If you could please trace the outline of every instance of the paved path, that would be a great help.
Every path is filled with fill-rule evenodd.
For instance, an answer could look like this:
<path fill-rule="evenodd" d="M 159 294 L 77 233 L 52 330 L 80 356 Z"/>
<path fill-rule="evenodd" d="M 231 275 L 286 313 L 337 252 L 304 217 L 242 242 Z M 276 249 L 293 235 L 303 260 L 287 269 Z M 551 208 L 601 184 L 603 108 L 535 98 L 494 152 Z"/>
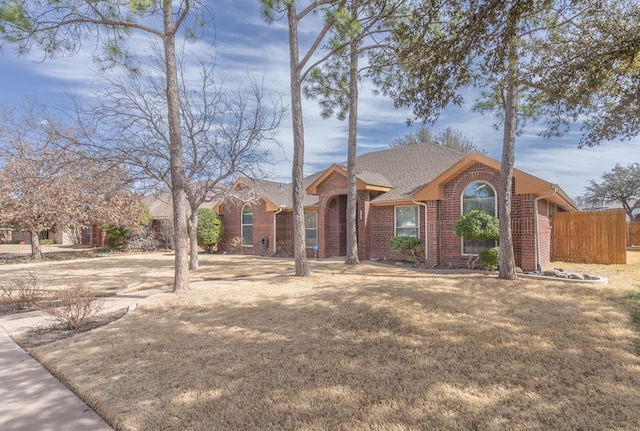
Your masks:
<path fill-rule="evenodd" d="M 45 326 L 54 322 L 50 316 L 38 311 L 34 312 L 0 316 L 0 431 L 105 431 L 113 429 L 84 402 L 52 375 L 38 362 L 13 342 L 11 335 L 16 335 L 33 328 Z M 147 290 L 106 298 L 102 312 L 109 312 L 128 307 L 130 311 L 136 308 L 138 303 L 145 298 L 154 294 L 169 291 L 169 288 Z"/>

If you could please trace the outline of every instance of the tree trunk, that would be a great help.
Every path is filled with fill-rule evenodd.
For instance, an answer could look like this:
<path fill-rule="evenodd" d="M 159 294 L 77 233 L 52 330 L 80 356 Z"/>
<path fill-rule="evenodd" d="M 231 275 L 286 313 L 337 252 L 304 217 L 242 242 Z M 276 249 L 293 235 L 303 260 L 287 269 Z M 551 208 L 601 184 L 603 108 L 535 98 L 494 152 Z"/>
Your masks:
<path fill-rule="evenodd" d="M 359 264 L 358 247 L 357 224 L 357 202 L 356 169 L 357 129 L 358 105 L 358 44 L 356 40 L 352 40 L 350 44 L 349 87 L 348 149 L 347 168 L 347 238 L 346 242 L 347 246 L 345 264 L 352 265 Z M 352 1 L 352 19 L 356 20 L 358 13 L 358 6 L 356 1 Z"/>
<path fill-rule="evenodd" d="M 187 218 L 185 184 L 186 180 L 183 163 L 183 153 L 180 122 L 179 97 L 175 45 L 175 31 L 172 12 L 172 0 L 163 0 L 164 28 L 164 36 L 163 41 L 165 56 L 167 86 L 166 90 L 169 134 L 170 138 L 169 149 L 172 197 L 173 203 L 174 248 L 175 266 L 173 291 L 179 293 L 189 288 L 188 248 L 187 243 Z"/>
<path fill-rule="evenodd" d="M 30 232 L 31 240 L 31 258 L 34 259 L 42 259 L 42 252 L 40 242 L 39 234 L 37 231 L 33 230 Z"/>
<path fill-rule="evenodd" d="M 303 201 L 304 197 L 303 173 L 304 159 L 304 135 L 301 94 L 301 83 L 297 31 L 297 15 L 294 1 L 288 3 L 287 8 L 289 35 L 291 82 L 291 110 L 294 144 L 292 173 L 294 238 L 295 276 L 306 276 L 310 274 L 307 262 L 305 240 L 304 207 Z"/>
<path fill-rule="evenodd" d="M 511 208 L 512 186 L 517 118 L 517 99 L 518 85 L 517 81 L 518 65 L 517 39 L 513 38 L 510 42 L 508 49 L 508 64 L 506 92 L 505 115 L 502 160 L 499 182 L 499 223 L 500 255 L 499 278 L 509 280 L 517 279 L 513 249 L 511 226 Z"/>
<path fill-rule="evenodd" d="M 197 270 L 199 266 L 198 255 L 197 231 L 198 221 L 198 214 L 197 209 L 194 211 L 192 206 L 192 211 L 189 217 L 188 222 L 189 244 L 189 270 Z"/>

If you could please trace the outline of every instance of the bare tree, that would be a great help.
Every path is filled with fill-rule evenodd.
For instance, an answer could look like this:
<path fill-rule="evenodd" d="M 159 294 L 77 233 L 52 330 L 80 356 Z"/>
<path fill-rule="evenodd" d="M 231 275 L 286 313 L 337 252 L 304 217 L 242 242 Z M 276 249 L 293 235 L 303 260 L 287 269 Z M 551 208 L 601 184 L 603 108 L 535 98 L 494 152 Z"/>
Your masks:
<path fill-rule="evenodd" d="M 0 223 L 9 223 L 31 233 L 32 258 L 42 258 L 39 235 L 42 231 L 72 229 L 88 225 L 105 223 L 127 227 L 136 227 L 143 215 L 143 209 L 138 200 L 129 190 L 129 175 L 117 165 L 106 168 L 95 163 L 84 154 L 73 149 L 60 147 L 57 139 L 61 124 L 32 103 L 22 111 L 5 107 L 2 111 L 2 123 L 0 141 L 2 152 L 2 165 L 0 171 Z"/>
<path fill-rule="evenodd" d="M 448 126 L 440 131 L 434 131 L 425 127 L 421 127 L 414 131 L 394 140 L 390 145 L 391 148 L 407 145 L 414 145 L 424 143 L 434 143 L 454 150 L 465 154 L 473 151 L 477 151 L 481 153 L 486 153 L 486 151 L 478 147 L 473 140 L 460 131 Z"/>
<path fill-rule="evenodd" d="M 228 183 L 240 175 L 252 178 L 261 178 L 267 175 L 264 167 L 271 153 L 261 145 L 275 139 L 284 110 L 279 97 L 268 99 L 261 83 L 251 78 L 249 86 L 234 91 L 215 79 L 213 63 L 199 62 L 199 79 L 186 80 L 186 57 L 181 55 L 178 64 L 179 70 L 180 110 L 184 148 L 183 161 L 185 172 L 184 193 L 190 210 L 187 219 L 190 244 L 189 268 L 194 270 L 198 268 L 198 249 L 197 240 L 198 208 L 205 204 L 215 202 L 225 197 Z M 157 77 L 163 75 L 164 63 L 156 62 L 148 67 L 139 68 L 138 73 L 117 78 L 106 76 L 91 106 L 81 110 L 82 138 L 88 151 L 98 158 L 124 164 L 135 173 L 136 179 L 150 188 L 157 188 L 159 192 L 172 187 L 168 149 L 170 145 L 169 127 L 163 114 L 164 83 Z"/>
<path fill-rule="evenodd" d="M 207 6 L 196 0 L 129 1 L 84 0 L 80 1 L 65 0 L 53 2 L 42 0 L 31 1 L 17 0 L 12 2 L 3 2 L 0 6 L 0 42 L 17 44 L 20 53 L 27 52 L 35 45 L 43 48 L 45 56 L 77 54 L 81 45 L 87 43 L 101 48 L 103 56 L 97 58 L 105 65 L 123 64 L 132 67 L 126 48 L 126 38 L 135 30 L 159 39 L 162 43 L 162 60 L 165 66 L 166 97 L 164 101 L 167 109 L 166 114 L 170 140 L 169 151 L 171 186 L 173 201 L 173 211 L 175 262 L 174 291 L 180 292 L 189 286 L 185 184 L 186 180 L 183 163 L 183 151 L 179 102 L 178 72 L 176 58 L 176 35 L 181 28 L 186 30 L 187 37 L 195 37 L 211 15 Z"/>

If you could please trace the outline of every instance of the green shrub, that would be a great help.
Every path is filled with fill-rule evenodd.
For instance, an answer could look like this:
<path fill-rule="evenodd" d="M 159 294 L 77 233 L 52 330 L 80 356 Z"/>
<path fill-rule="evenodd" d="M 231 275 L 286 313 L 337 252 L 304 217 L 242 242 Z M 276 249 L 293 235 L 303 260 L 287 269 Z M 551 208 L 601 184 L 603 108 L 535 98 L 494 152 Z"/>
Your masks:
<path fill-rule="evenodd" d="M 215 246 L 222 240 L 223 234 L 223 226 L 220 218 L 214 210 L 206 208 L 200 208 L 198 212 L 197 239 L 198 245 L 204 247 L 207 252 L 211 252 Z"/>
<path fill-rule="evenodd" d="M 480 251 L 479 255 L 479 259 L 484 266 L 486 270 L 490 271 L 494 271 L 498 268 L 500 259 L 499 254 L 499 247 L 494 247 L 492 248 L 484 249 Z"/>
<path fill-rule="evenodd" d="M 121 227 L 117 227 L 110 225 L 103 228 L 107 231 L 106 232 L 105 237 L 107 245 L 112 248 L 120 250 L 124 249 L 126 245 L 126 240 L 125 240 L 128 230 L 127 228 Z"/>
<path fill-rule="evenodd" d="M 482 209 L 474 208 L 463 215 L 458 219 L 454 228 L 454 233 L 458 236 L 470 241 L 472 252 L 467 262 L 467 268 L 474 268 L 478 258 L 481 244 L 487 240 L 499 240 L 499 228 L 497 219 Z"/>
<path fill-rule="evenodd" d="M 424 264 L 426 260 L 424 248 L 420 239 L 416 237 L 401 236 L 397 236 L 391 238 L 389 243 L 391 250 L 410 257 L 410 260 L 418 264 Z"/>
<path fill-rule="evenodd" d="M 40 244 L 43 245 L 52 245 L 54 244 L 54 240 L 50 239 L 42 239 L 41 241 L 40 239 Z"/>

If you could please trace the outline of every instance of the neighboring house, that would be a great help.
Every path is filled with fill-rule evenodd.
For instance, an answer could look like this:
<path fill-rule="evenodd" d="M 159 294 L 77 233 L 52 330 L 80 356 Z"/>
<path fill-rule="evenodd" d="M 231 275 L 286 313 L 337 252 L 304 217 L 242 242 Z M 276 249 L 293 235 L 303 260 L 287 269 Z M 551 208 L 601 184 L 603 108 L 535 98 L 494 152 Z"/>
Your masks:
<path fill-rule="evenodd" d="M 151 226 L 155 233 L 157 239 L 170 245 L 171 241 L 172 224 L 173 214 L 172 201 L 170 193 L 166 191 L 158 194 L 147 195 L 142 198 L 143 205 L 147 208 L 151 222 Z"/>
<path fill-rule="evenodd" d="M 152 222 L 151 226 L 154 230 L 157 238 L 162 242 L 170 244 L 172 240 L 173 224 L 172 225 L 173 216 L 172 197 L 169 191 L 165 190 L 158 193 L 147 195 L 142 198 L 142 203 L 147 209 Z M 210 201 L 201 204 L 199 208 L 213 208 L 218 202 L 221 196 L 225 194 L 227 189 L 222 187 L 218 187 L 215 192 L 209 192 Z M 187 215 L 191 214 L 190 206 L 187 201 L 186 205 Z"/>
<path fill-rule="evenodd" d="M 41 240 L 52 240 L 54 244 L 63 245 L 89 245 L 95 247 L 102 247 L 105 243 L 105 232 L 96 224 L 82 228 L 78 231 L 67 229 L 62 230 L 54 229 L 40 232 L 39 236 Z M 31 244 L 31 236 L 30 232 L 18 230 L 13 230 L 4 241 L 11 242 L 22 242 L 26 244 Z"/>
<path fill-rule="evenodd" d="M 454 234 L 454 224 L 465 211 L 479 207 L 499 217 L 497 208 L 500 162 L 474 151 L 465 155 L 436 144 L 420 144 L 400 147 L 360 155 L 356 161 L 358 198 L 356 212 L 359 259 L 394 259 L 403 258 L 389 249 L 389 240 L 394 236 L 417 236 L 425 245 L 428 266 L 465 267 L 471 247 Z M 258 196 L 252 199 L 228 199 L 216 208 L 223 217 L 226 244 L 240 242 L 242 252 L 248 254 L 290 254 L 293 238 L 292 185 L 270 181 L 240 179 L 232 186 L 237 190 L 250 190 Z M 516 265 L 527 271 L 535 270 L 538 264 L 545 266 L 551 260 L 551 215 L 559 211 L 580 211 L 576 205 L 560 187 L 514 168 L 511 211 L 513 240 Z M 305 193 L 304 199 L 307 254 L 325 258 L 346 255 L 347 172 L 345 164 L 334 164 L 327 169 L 304 179 Z"/>

